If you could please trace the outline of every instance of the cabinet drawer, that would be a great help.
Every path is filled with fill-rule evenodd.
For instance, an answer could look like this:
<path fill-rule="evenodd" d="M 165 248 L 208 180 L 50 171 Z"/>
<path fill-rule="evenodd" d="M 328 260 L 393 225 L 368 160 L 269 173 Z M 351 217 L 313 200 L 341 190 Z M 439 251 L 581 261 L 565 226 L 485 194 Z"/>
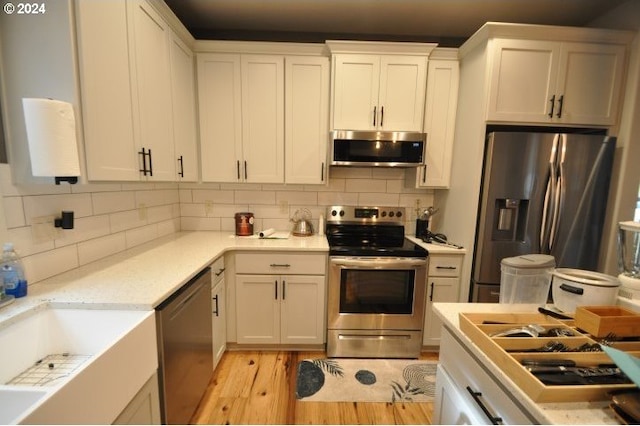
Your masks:
<path fill-rule="evenodd" d="M 236 273 L 253 274 L 272 274 L 325 275 L 327 258 L 324 254 L 294 254 L 281 252 L 283 253 L 240 253 L 236 254 Z"/>
<path fill-rule="evenodd" d="M 536 423 L 535 419 L 526 412 L 517 402 L 510 398 L 506 391 L 495 381 L 456 339 L 449 331 L 443 329 L 440 348 L 440 362 L 460 391 L 468 398 L 468 402 L 472 404 L 478 404 L 471 395 L 472 391 L 477 392 L 480 400 L 493 416 L 500 417 L 503 424 L 529 424 Z"/>
<path fill-rule="evenodd" d="M 429 260 L 428 277 L 434 276 L 453 277 L 461 276 L 462 255 L 430 255 Z"/>
<path fill-rule="evenodd" d="M 224 260 L 224 256 L 220 256 L 212 263 L 211 268 L 213 276 L 213 282 L 216 283 L 221 280 L 224 276 L 223 275 L 225 268 Z"/>

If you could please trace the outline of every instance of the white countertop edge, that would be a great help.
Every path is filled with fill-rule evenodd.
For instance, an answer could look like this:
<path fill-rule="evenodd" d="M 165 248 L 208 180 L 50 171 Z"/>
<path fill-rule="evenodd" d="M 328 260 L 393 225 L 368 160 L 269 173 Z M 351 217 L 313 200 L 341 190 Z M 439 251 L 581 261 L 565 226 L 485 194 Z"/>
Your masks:
<path fill-rule="evenodd" d="M 438 254 L 457 254 L 461 255 L 466 254 L 466 249 L 461 247 L 461 249 L 449 246 L 438 244 L 427 243 L 418 238 L 414 236 L 406 236 L 411 242 L 415 243 L 428 250 L 429 253 Z"/>
<path fill-rule="evenodd" d="M 442 319 L 444 325 L 469 348 L 475 358 L 479 360 L 481 364 L 485 366 L 486 371 L 491 375 L 541 424 L 619 424 L 608 409 L 608 401 L 557 403 L 536 403 L 524 393 L 519 386 L 503 373 L 501 369 L 477 346 L 460 330 L 459 321 L 459 313 L 474 312 L 478 313 L 489 312 L 495 313 L 502 312 L 537 312 L 538 304 L 506 304 L 484 303 L 433 303 L 434 312 Z"/>

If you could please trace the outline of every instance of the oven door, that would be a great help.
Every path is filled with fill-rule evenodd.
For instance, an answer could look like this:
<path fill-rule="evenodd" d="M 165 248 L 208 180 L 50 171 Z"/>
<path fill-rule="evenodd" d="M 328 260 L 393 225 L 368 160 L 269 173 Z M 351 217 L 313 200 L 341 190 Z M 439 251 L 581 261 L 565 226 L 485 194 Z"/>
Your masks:
<path fill-rule="evenodd" d="M 331 257 L 328 296 L 328 328 L 344 330 L 422 330 L 424 317 L 425 305 L 427 259 L 421 258 L 382 258 L 360 257 Z"/>

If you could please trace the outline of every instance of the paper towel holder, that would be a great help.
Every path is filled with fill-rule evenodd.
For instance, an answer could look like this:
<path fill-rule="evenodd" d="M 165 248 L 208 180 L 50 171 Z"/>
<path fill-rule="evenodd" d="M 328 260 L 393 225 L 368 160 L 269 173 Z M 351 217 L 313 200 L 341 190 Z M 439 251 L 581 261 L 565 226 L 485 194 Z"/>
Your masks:
<path fill-rule="evenodd" d="M 74 211 L 61 211 L 61 218 L 54 218 L 54 226 L 64 229 L 74 229 Z"/>

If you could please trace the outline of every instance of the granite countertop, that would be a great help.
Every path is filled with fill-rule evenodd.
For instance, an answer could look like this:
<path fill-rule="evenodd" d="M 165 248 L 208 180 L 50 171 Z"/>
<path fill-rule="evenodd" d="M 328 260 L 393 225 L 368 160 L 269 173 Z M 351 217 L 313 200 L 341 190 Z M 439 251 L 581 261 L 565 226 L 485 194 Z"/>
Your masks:
<path fill-rule="evenodd" d="M 328 252 L 328 244 L 325 236 L 296 237 L 291 235 L 288 239 L 260 239 L 256 237 L 238 237 L 228 232 L 199 231 L 176 233 L 153 241 L 31 285 L 27 296 L 19 299 L 0 310 L 0 324 L 46 303 L 82 308 L 149 310 L 153 309 L 218 257 L 229 251 L 248 250 Z"/>
<path fill-rule="evenodd" d="M 561 403 L 537 403 L 533 401 L 522 391 L 518 385 L 502 372 L 501 368 L 485 355 L 483 351 L 470 340 L 461 330 L 459 326 L 459 313 L 508 312 L 537 312 L 538 304 L 506 304 L 484 303 L 434 303 L 433 308 L 436 313 L 443 321 L 444 326 L 457 336 L 471 352 L 474 357 L 484 366 L 487 372 L 498 382 L 517 400 L 522 404 L 539 423 L 544 424 L 619 424 L 608 407 L 608 401 L 604 401 Z"/>

